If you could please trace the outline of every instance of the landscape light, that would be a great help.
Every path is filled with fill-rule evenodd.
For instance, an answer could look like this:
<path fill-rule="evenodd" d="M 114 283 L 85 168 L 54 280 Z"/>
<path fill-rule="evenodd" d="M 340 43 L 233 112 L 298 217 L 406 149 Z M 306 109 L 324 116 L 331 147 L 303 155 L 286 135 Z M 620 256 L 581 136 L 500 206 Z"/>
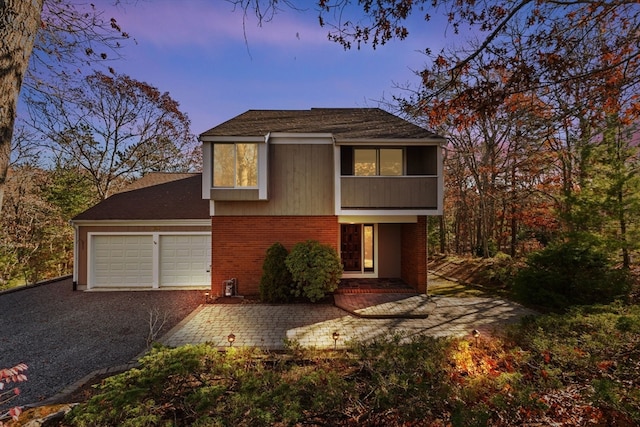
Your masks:
<path fill-rule="evenodd" d="M 236 336 L 232 333 L 228 335 L 227 338 L 230 348 L 233 344 L 233 341 L 234 343 Z"/>
<path fill-rule="evenodd" d="M 334 350 L 338 349 L 337 348 L 337 340 L 339 339 L 340 335 L 337 330 L 332 333 L 332 337 L 334 341 Z"/>
<path fill-rule="evenodd" d="M 475 338 L 476 346 L 477 348 L 478 344 L 478 340 L 480 335 L 480 331 L 476 329 L 475 328 L 472 332 L 472 336 Z"/>

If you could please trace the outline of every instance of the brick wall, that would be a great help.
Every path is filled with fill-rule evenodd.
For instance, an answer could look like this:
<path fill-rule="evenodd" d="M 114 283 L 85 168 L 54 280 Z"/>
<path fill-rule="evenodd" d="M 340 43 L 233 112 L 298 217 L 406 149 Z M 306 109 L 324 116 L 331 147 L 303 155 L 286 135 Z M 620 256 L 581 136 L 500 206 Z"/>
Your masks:
<path fill-rule="evenodd" d="M 420 292 L 426 292 L 427 278 L 427 245 L 426 226 L 427 228 L 426 216 L 418 216 L 418 223 L 402 224 L 402 242 L 401 255 L 402 259 L 401 264 L 402 279 Z"/>
<path fill-rule="evenodd" d="M 222 295 L 222 281 L 232 278 L 238 278 L 238 293 L 245 296 L 258 294 L 263 262 L 267 250 L 273 243 L 280 242 L 289 250 L 297 243 L 308 240 L 316 240 L 321 243 L 330 245 L 338 251 L 339 228 L 336 216 L 279 216 L 275 217 L 259 216 L 217 216 L 212 218 L 212 295 Z"/>

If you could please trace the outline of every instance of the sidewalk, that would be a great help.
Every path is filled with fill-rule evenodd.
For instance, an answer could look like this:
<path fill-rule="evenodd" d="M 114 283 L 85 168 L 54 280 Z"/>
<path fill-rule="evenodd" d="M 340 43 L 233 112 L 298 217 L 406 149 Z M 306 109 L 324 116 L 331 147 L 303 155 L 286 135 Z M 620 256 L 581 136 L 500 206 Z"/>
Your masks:
<path fill-rule="evenodd" d="M 438 296 L 430 297 L 423 295 L 401 295 L 396 298 L 379 294 L 348 294 L 336 296 L 336 304 L 345 307 L 356 307 L 353 314 L 335 306 L 327 304 L 316 305 L 308 304 L 275 305 L 267 304 L 208 304 L 201 306 L 160 340 L 164 345 L 175 346 L 208 342 L 215 346 L 222 347 L 228 346 L 227 335 L 235 334 L 234 346 L 253 346 L 271 350 L 284 350 L 286 340 L 293 341 L 304 347 L 321 349 L 334 348 L 343 348 L 349 340 L 367 341 L 390 333 L 401 333 L 409 337 L 421 334 L 436 336 L 465 336 L 475 328 L 486 333 L 504 324 L 517 321 L 523 316 L 536 313 L 515 303 L 497 298 L 466 297 L 462 298 Z M 333 332 L 339 332 L 339 338 L 335 343 L 332 337 Z"/>

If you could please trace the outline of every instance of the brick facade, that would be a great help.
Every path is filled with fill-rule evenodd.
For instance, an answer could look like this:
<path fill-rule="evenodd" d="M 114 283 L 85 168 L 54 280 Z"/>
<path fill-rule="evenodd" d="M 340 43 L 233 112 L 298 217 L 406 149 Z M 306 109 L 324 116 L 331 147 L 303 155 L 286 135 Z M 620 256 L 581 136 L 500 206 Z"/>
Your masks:
<path fill-rule="evenodd" d="M 418 216 L 418 223 L 403 224 L 402 229 L 401 267 L 402 279 L 418 291 L 422 293 L 426 292 L 427 282 L 427 216 Z"/>
<path fill-rule="evenodd" d="M 222 281 L 235 277 L 238 282 L 238 295 L 258 295 L 263 262 L 267 249 L 276 242 L 282 243 L 289 251 L 297 243 L 309 240 L 316 240 L 321 243 L 330 245 L 338 251 L 339 227 L 337 217 L 333 216 L 279 216 L 275 217 L 255 216 L 213 216 L 212 221 L 212 295 L 222 295 Z"/>

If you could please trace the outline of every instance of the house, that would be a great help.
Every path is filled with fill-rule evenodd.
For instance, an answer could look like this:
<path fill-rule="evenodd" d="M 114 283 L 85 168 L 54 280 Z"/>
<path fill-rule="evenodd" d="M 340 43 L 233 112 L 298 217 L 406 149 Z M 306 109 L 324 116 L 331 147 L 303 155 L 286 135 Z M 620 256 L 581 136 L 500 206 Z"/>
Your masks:
<path fill-rule="evenodd" d="M 257 295 L 265 253 L 273 243 L 279 242 L 289 249 L 296 243 L 312 239 L 334 247 L 342 259 L 345 277 L 400 278 L 419 291 L 425 291 L 427 280 L 427 216 L 442 214 L 443 187 L 442 148 L 446 139 L 378 108 L 314 108 L 309 110 L 249 110 L 201 134 L 203 153 L 203 169 L 198 187 L 194 176 L 140 188 L 113 196 L 75 218 L 77 271 L 74 275 L 79 287 L 96 288 L 113 286 L 154 288 L 201 285 L 204 273 L 214 295 L 223 293 L 223 281 L 235 277 L 238 295 Z M 192 193 L 197 186 L 199 196 Z"/>

